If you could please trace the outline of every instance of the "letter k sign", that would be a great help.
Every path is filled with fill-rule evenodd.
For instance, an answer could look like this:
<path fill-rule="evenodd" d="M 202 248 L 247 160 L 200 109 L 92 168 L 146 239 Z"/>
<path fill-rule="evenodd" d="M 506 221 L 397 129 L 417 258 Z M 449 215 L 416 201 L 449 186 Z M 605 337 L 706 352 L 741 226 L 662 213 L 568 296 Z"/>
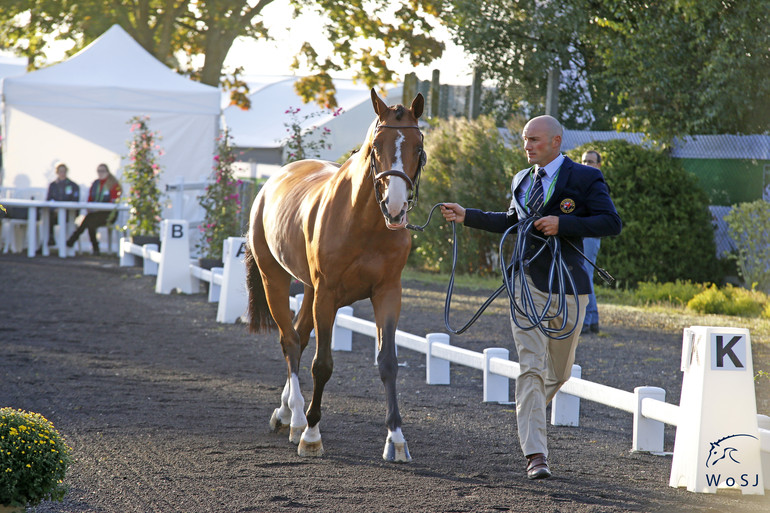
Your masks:
<path fill-rule="evenodd" d="M 714 334 L 712 340 L 712 370 L 745 370 L 746 342 L 744 335 L 728 335 L 726 336 Z"/>

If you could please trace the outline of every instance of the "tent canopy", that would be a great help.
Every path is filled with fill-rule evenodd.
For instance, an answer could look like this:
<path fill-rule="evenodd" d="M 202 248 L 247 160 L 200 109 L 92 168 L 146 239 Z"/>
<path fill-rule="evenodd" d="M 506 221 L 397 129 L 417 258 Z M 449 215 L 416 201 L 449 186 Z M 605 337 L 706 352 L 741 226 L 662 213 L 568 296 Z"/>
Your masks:
<path fill-rule="evenodd" d="M 114 25 L 82 51 L 62 63 L 24 75 L 4 79 L 2 86 L 4 106 L 5 133 L 3 138 L 4 174 L 2 185 L 20 187 L 45 187 L 55 178 L 54 167 L 57 161 L 65 162 L 70 169 L 69 177 L 86 188 L 96 177 L 96 166 L 105 162 L 119 179 L 131 136 L 129 120 L 138 115 L 149 116 L 149 128 L 158 133 L 163 154 L 160 158 L 162 184 L 204 181 L 211 172 L 220 112 L 220 93 L 218 89 L 189 80 L 173 72 L 147 52 L 118 25 Z"/>
<path fill-rule="evenodd" d="M 363 143 L 368 127 L 376 117 L 371 103 L 370 90 L 364 85 L 348 79 L 333 79 L 340 113 L 336 117 L 330 110 L 320 108 L 316 103 L 304 104 L 293 88 L 299 77 L 289 76 L 260 76 L 247 78 L 250 90 L 251 110 L 243 111 L 235 105 L 224 108 L 225 123 L 233 138 L 233 145 L 243 152 L 241 160 L 267 164 L 281 164 L 283 149 L 289 136 L 287 126 L 292 120 L 288 108 L 300 109 L 295 118 L 302 121 L 301 126 L 305 136 L 314 137 L 313 133 L 328 129 L 327 141 L 330 147 L 321 151 L 320 159 L 337 160 L 340 156 Z M 389 104 L 401 103 L 401 85 L 389 90 L 384 100 Z"/>

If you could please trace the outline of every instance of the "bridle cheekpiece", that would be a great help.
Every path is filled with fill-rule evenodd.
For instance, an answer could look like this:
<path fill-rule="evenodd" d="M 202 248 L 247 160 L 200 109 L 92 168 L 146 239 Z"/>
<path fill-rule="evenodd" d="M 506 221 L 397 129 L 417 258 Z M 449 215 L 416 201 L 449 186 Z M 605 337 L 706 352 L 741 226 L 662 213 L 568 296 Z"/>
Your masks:
<path fill-rule="evenodd" d="M 399 177 L 405 181 L 410 191 L 407 201 L 407 211 L 411 210 L 417 202 L 419 194 L 419 181 L 422 169 L 426 162 L 426 158 L 423 148 L 420 149 L 420 155 L 417 169 L 414 180 L 409 177 L 405 172 L 398 170 L 388 170 L 377 173 L 376 159 L 374 153 L 374 148 L 373 146 L 370 155 L 370 167 L 376 199 L 382 210 L 385 211 L 384 201 L 382 195 L 378 186 L 386 177 L 393 176 Z M 415 125 L 400 126 L 382 125 L 377 125 L 376 130 L 381 128 L 400 129 L 415 129 L 420 130 L 419 126 Z M 421 139 L 423 137 L 422 132 L 420 132 Z"/>

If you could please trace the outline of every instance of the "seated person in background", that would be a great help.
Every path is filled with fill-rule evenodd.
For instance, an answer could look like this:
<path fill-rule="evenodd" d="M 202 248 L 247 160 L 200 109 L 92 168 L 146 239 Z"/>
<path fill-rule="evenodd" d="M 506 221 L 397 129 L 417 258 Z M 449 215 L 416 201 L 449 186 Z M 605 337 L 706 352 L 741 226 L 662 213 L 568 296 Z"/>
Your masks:
<path fill-rule="evenodd" d="M 59 162 L 56 166 L 56 172 L 57 178 L 49 186 L 46 201 L 65 201 L 78 202 L 80 191 L 78 184 L 67 178 L 68 167 L 63 163 Z M 54 226 L 58 221 L 58 216 L 55 209 L 51 209 L 50 216 L 48 245 L 52 247 L 55 243 L 54 238 Z"/>
<path fill-rule="evenodd" d="M 94 181 L 90 189 L 88 200 L 90 202 L 102 202 L 113 203 L 117 201 L 121 193 L 121 188 L 119 183 L 115 177 L 111 174 L 106 164 L 100 164 L 97 168 L 98 179 Z M 97 256 L 100 252 L 96 233 L 97 227 L 106 226 L 115 218 L 116 211 L 89 211 L 73 234 L 67 241 L 67 246 L 72 247 L 84 230 L 88 230 L 93 249 L 93 254 Z"/>

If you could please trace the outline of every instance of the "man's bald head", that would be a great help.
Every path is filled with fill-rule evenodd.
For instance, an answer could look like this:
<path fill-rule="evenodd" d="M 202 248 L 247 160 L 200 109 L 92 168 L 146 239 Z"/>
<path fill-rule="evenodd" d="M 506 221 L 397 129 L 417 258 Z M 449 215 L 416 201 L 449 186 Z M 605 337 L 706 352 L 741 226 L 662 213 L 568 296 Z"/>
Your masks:
<path fill-rule="evenodd" d="M 534 118 L 527 122 L 522 132 L 522 136 L 524 141 L 524 148 L 526 152 L 529 163 L 544 166 L 559 156 L 563 133 L 563 129 L 560 123 L 554 117 L 547 115 L 542 115 Z"/>

